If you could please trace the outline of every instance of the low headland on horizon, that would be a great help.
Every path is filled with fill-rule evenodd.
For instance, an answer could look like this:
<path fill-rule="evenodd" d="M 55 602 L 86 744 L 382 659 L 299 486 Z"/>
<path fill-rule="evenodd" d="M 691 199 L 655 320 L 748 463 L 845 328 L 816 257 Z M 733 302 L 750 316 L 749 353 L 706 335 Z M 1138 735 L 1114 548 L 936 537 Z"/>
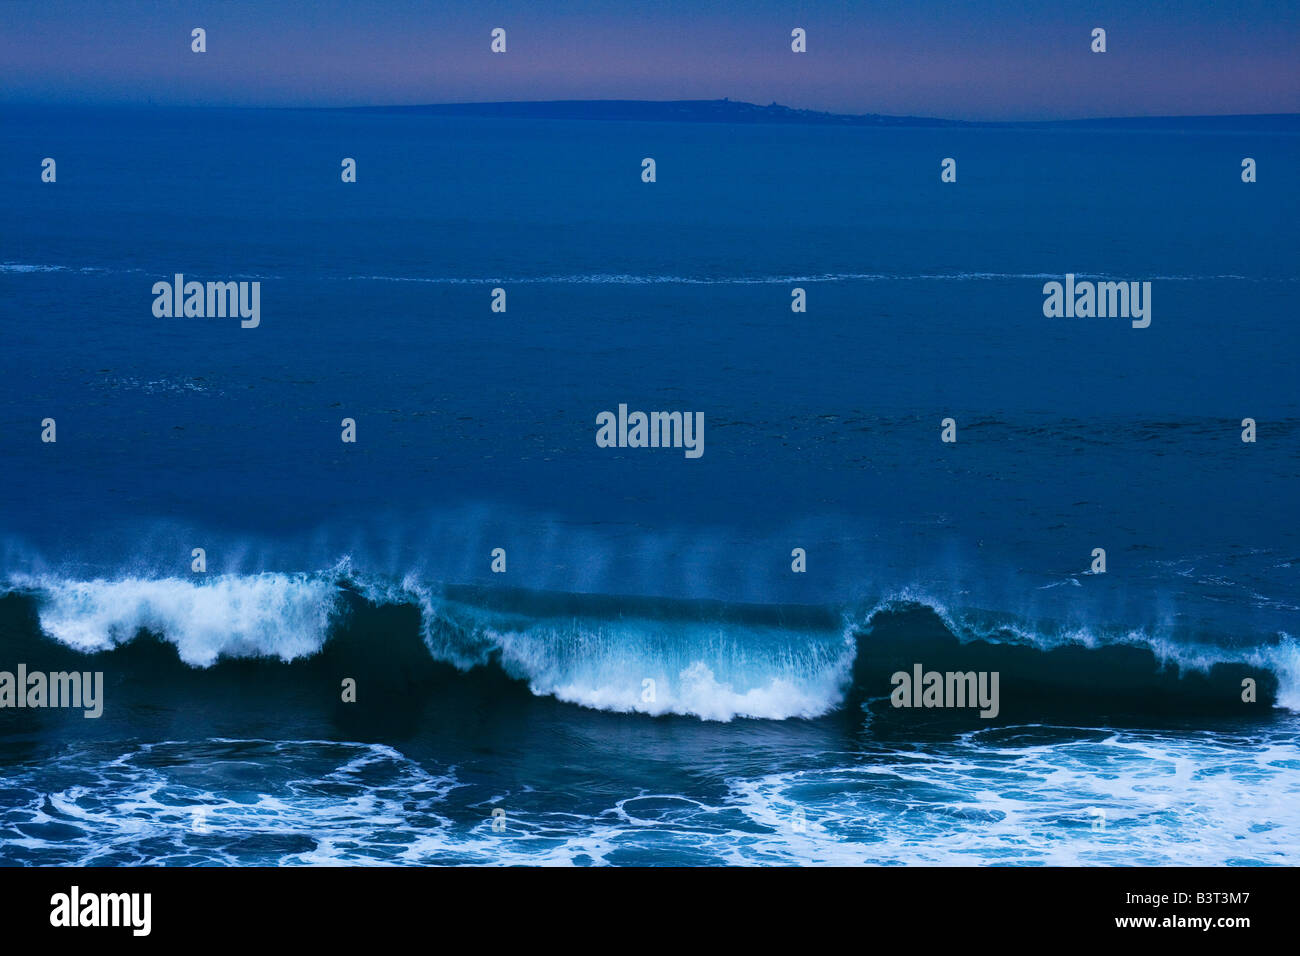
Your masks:
<path fill-rule="evenodd" d="M 774 103 L 765 106 L 723 98 L 714 100 L 572 100 L 485 102 L 408 105 L 329 107 L 351 111 L 401 113 L 435 116 L 532 119 L 826 125 L 860 127 L 906 126 L 915 127 L 1052 127 L 1179 128 L 1191 125 L 1199 128 L 1228 130 L 1264 128 L 1281 131 L 1300 131 L 1300 113 L 1127 117 L 1016 121 L 982 121 L 876 114 L 846 114 L 794 108 Z"/>

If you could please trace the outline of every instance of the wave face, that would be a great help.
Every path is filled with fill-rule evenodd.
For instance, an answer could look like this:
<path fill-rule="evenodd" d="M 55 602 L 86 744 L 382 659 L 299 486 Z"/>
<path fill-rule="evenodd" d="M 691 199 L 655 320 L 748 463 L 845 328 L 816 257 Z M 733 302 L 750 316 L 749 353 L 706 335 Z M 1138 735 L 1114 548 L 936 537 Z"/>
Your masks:
<path fill-rule="evenodd" d="M 778 719 L 821 716 L 838 707 L 848 681 L 853 657 L 852 641 L 830 630 L 779 626 L 774 622 L 735 620 L 677 620 L 640 614 L 623 617 L 592 615 L 533 618 L 483 609 L 457 602 L 441 605 L 431 636 L 435 653 L 462 663 L 467 634 L 488 658 L 495 658 L 508 674 L 526 682 L 533 693 L 600 710 L 657 714 L 673 713 L 723 721 L 738 717 Z"/>
<path fill-rule="evenodd" d="M 11 582 L 4 603 L 8 634 L 25 634 L 8 652 L 38 657 L 52 645 L 111 664 L 115 654 L 152 637 L 172 650 L 154 662 L 157 681 L 168 681 L 169 665 L 208 671 L 230 664 L 305 666 L 338 653 L 389 676 L 415 668 L 444 667 L 449 675 L 491 671 L 534 695 L 605 712 L 692 716 L 706 720 L 815 718 L 865 708 L 888 720 L 892 674 L 921 665 L 927 670 L 998 671 L 1007 715 L 1036 718 L 1067 711 L 1097 718 L 1123 713 L 1240 714 L 1242 680 L 1255 680 L 1260 705 L 1300 710 L 1300 647 L 1286 632 L 1252 645 L 1230 647 L 1158 634 L 1055 627 L 982 611 L 952 609 L 919 593 L 903 592 L 861 607 L 728 604 L 724 602 L 552 593 L 366 578 L 341 571 L 216 576 L 201 582 L 172 578 L 69 579 L 50 575 L 20 576 Z"/>

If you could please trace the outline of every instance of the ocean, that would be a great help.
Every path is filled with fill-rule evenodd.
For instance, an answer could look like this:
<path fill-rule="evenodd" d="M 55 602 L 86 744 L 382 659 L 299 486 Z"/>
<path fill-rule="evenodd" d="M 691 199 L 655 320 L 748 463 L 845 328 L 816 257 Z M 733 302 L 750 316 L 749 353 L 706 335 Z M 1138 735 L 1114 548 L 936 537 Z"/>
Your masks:
<path fill-rule="evenodd" d="M 1283 121 L 1105 126 L 857 127 L 442 116 L 377 111 L 77 108 L 0 107 L 0 448 L 0 671 L 103 672 L 102 716 L 74 708 L 0 706 L 0 863 L 106 865 L 488 864 L 643 865 L 792 864 L 1295 864 L 1300 861 L 1300 396 L 1296 386 L 1300 129 Z M 1043 285 L 1074 280 L 1150 283 L 1148 327 L 1115 317 L 1046 317 Z M 679 447 L 600 447 L 596 416 L 621 408 L 702 415 L 698 458 Z M 260 319 L 155 315 L 155 284 L 184 281 L 260 283 Z M 996 673 L 997 708 L 896 706 L 895 674 Z M 41 181 L 42 158 L 57 160 L 57 181 Z"/>

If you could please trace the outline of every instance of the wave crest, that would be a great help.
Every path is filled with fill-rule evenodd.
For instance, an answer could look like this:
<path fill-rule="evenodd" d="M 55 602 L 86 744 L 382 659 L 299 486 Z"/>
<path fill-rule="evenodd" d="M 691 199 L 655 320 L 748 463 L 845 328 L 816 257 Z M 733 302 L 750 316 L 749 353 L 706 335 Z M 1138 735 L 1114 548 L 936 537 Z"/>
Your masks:
<path fill-rule="evenodd" d="M 212 668 L 225 659 L 261 659 L 288 663 L 319 657 L 332 639 L 348 641 L 377 666 L 403 667 L 398 630 L 418 621 L 409 638 L 434 661 L 460 671 L 494 667 L 538 695 L 609 712 L 689 715 L 707 720 L 812 718 L 888 698 L 890 672 L 917 663 L 1003 671 L 1003 685 L 1050 702 L 1063 697 L 1111 706 L 1118 695 L 1178 702 L 1182 707 L 1222 708 L 1235 701 L 1234 687 L 1243 673 L 1268 672 L 1259 697 L 1300 711 L 1300 646 L 1287 634 L 1253 647 L 1230 648 L 1128 631 L 1103 636 L 1084 628 L 1054 628 L 988 612 L 954 611 L 930 595 L 901 591 L 856 614 L 840 609 L 535 592 L 361 578 L 342 566 L 324 573 L 219 575 L 203 580 L 138 578 L 72 580 L 48 574 L 16 580 L 10 588 L 33 605 L 40 633 L 82 654 L 109 651 L 145 632 L 160 636 L 190 667 Z M 366 609 L 406 608 L 405 617 L 363 617 Z"/>

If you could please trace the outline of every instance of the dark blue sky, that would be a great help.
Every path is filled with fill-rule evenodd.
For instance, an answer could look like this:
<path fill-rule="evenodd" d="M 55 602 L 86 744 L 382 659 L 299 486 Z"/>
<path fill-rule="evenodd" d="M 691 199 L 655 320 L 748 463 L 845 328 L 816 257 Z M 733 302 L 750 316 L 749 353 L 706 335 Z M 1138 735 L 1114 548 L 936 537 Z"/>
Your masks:
<path fill-rule="evenodd" d="M 586 98 L 729 98 L 835 111 L 929 115 L 973 119 L 1073 118 L 1095 116 L 1300 112 L 1300 2 L 1225 0 L 1040 0 L 861 0 L 806 3 L 769 0 L 587 0 L 581 3 L 540 0 L 206 0 L 202 2 L 3 0 L 0 4 L 0 98 L 12 102 L 100 102 L 216 105 L 338 105 Z M 498 26 L 508 30 L 508 53 L 492 55 L 488 32 Z M 808 30 L 808 54 L 791 53 L 789 33 L 796 25 Z M 1090 32 L 1096 25 L 1107 29 L 1109 53 L 1090 53 Z M 208 53 L 190 53 L 190 30 L 199 25 L 208 32 Z"/>

